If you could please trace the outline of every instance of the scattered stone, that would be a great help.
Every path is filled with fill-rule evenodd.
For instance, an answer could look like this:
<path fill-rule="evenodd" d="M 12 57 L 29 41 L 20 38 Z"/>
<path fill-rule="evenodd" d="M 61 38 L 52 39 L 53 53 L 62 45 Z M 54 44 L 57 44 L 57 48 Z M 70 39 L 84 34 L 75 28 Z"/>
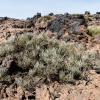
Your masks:
<path fill-rule="evenodd" d="M 90 70 L 89 73 L 93 75 L 96 74 L 95 70 Z"/>
<path fill-rule="evenodd" d="M 49 92 L 46 85 L 42 85 L 44 86 L 41 86 L 41 88 L 36 87 L 36 100 L 50 100 Z"/>

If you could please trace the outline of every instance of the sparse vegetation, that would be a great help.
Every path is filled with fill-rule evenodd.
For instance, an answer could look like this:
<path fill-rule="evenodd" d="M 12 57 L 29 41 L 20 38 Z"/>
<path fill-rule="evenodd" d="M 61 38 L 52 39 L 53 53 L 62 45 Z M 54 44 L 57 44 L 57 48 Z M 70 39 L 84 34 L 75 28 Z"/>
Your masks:
<path fill-rule="evenodd" d="M 96 34 L 100 34 L 100 26 L 96 26 L 92 25 L 94 26 L 88 26 L 88 30 L 90 35 L 93 36 L 98 35 Z"/>
<path fill-rule="evenodd" d="M 47 80 L 45 79 L 52 81 L 56 80 L 60 82 L 70 82 L 76 79 L 81 79 L 85 76 L 85 72 L 89 69 L 92 69 L 96 64 L 97 60 L 95 56 L 96 53 L 95 52 L 91 52 L 85 49 L 81 44 L 75 43 L 67 43 L 61 40 L 58 40 L 54 38 L 51 39 L 43 34 L 44 33 L 39 34 L 38 36 L 30 33 L 27 33 L 14 37 L 14 40 L 13 37 L 11 42 L 11 40 L 6 42 L 0 46 L 0 55 L 1 57 L 5 57 L 7 55 L 11 55 L 18 66 L 22 68 L 24 71 L 24 73 L 20 73 L 21 75 L 17 74 L 13 77 L 18 84 L 25 87 L 30 87 L 29 83 L 32 86 L 34 86 L 34 84 L 39 83 L 37 82 L 41 79 Z M 1 77 L 1 72 L 0 75 Z"/>
<path fill-rule="evenodd" d="M 4 68 L 0 68 L 0 78 L 1 80 L 3 76 L 4 77 L 7 73 L 7 70 Z"/>
<path fill-rule="evenodd" d="M 44 19 L 51 20 L 52 18 L 52 16 L 48 15 L 44 16 L 43 16 L 39 18 L 39 22 L 40 21 Z"/>
<path fill-rule="evenodd" d="M 86 15 L 84 16 L 85 22 L 92 21 L 94 19 L 93 15 Z"/>

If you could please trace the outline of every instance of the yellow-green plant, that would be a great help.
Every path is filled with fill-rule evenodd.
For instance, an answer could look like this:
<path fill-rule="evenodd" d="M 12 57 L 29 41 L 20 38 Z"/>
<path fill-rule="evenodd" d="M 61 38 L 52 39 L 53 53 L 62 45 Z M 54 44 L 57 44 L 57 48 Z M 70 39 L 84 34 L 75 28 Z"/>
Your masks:
<path fill-rule="evenodd" d="M 88 26 L 88 28 L 89 34 L 92 36 L 96 36 L 94 35 L 100 34 L 100 26 L 96 26 L 92 25 L 93 26 Z"/>

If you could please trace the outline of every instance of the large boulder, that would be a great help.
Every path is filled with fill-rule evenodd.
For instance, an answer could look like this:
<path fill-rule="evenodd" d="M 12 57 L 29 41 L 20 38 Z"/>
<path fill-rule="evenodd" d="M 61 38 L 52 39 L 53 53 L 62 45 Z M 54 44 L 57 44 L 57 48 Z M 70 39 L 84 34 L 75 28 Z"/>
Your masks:
<path fill-rule="evenodd" d="M 58 38 L 58 39 L 62 38 L 65 33 L 68 33 L 70 36 L 70 38 L 74 38 L 72 40 L 79 35 L 81 35 L 83 38 L 83 34 L 85 37 L 84 32 L 85 31 L 81 30 L 81 28 L 79 27 L 84 26 L 84 30 L 86 30 L 86 25 L 85 20 L 83 15 L 73 15 L 65 14 L 63 15 L 56 15 L 56 18 L 53 20 L 49 22 L 48 23 L 47 30 L 49 30 L 54 33 L 55 32 L 57 32 Z M 68 37 L 67 40 L 69 40 Z M 78 38 L 75 39 L 78 40 Z M 87 35 L 87 30 L 86 33 Z"/>
<path fill-rule="evenodd" d="M 53 32 L 59 32 L 62 28 L 66 28 L 66 32 L 68 29 L 68 31 L 75 27 L 77 27 L 77 26 L 85 24 L 84 19 L 85 18 L 81 15 L 76 16 L 72 15 L 65 15 L 67 16 L 63 15 L 59 15 L 56 17 L 57 18 L 48 23 L 48 25 L 47 29 L 52 31 Z M 71 32 L 74 33 L 74 32 L 75 31 Z"/>

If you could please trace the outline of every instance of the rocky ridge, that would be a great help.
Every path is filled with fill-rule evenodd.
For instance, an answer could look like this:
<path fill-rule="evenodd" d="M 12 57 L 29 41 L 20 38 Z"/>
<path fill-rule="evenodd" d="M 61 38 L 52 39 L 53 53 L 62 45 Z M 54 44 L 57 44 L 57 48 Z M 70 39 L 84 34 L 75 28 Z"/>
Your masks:
<path fill-rule="evenodd" d="M 24 32 L 33 32 L 35 34 L 40 34 L 41 32 L 46 34 L 51 37 L 55 36 L 56 38 L 65 40 L 66 42 L 70 41 L 79 42 L 84 42 L 88 43 L 92 40 L 91 39 L 93 40 L 93 38 L 91 38 L 88 34 L 87 26 L 92 25 L 99 25 L 100 23 L 100 22 L 99 18 L 94 17 L 96 16 L 100 16 L 98 15 L 94 15 L 91 20 L 86 21 L 86 17 L 88 17 L 91 15 L 82 15 L 78 14 L 74 15 L 76 14 L 71 15 L 67 13 L 63 14 L 65 15 L 58 14 L 60 15 L 56 15 L 50 14 L 45 16 L 41 16 L 41 13 L 37 13 L 37 15 L 35 15 L 35 16 L 31 18 L 27 18 L 26 20 L 21 20 L 12 18 L 4 17 L 5 18 L 1 17 L 0 20 L 0 43 L 2 43 L 2 41 L 6 39 L 12 35 L 21 34 Z"/>

